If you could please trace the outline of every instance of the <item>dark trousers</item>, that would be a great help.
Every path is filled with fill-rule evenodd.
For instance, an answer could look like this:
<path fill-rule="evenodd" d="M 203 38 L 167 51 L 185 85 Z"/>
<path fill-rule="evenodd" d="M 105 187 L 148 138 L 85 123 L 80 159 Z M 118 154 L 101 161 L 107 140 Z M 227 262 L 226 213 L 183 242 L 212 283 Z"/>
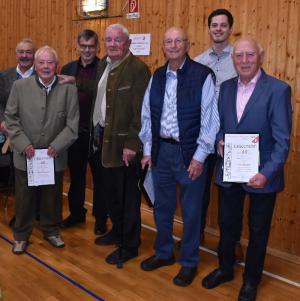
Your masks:
<path fill-rule="evenodd" d="M 90 163 L 92 173 L 94 190 L 93 191 L 93 214 L 96 218 L 94 211 L 98 212 L 96 222 L 100 227 L 106 223 L 107 215 L 107 210 L 105 204 L 101 204 L 100 197 L 100 192 L 97 185 L 95 185 L 99 180 L 99 176 L 96 167 L 97 163 L 92 156 L 90 161 L 88 160 L 89 142 L 89 132 L 80 132 L 78 139 L 74 143 L 69 149 L 68 154 L 68 164 L 70 175 L 70 186 L 68 194 L 69 205 L 70 213 L 74 216 L 80 218 L 85 215 L 87 210 L 84 207 L 85 199 L 86 177 L 87 164 Z"/>
<path fill-rule="evenodd" d="M 98 150 L 93 156 L 92 161 L 94 162 L 93 166 L 95 178 L 95 183 L 94 190 L 99 192 L 99 203 L 94 202 L 94 212 L 96 219 L 103 218 L 103 212 L 101 209 L 102 204 L 106 204 L 108 212 L 113 224 L 113 232 L 120 240 L 124 248 L 138 248 L 140 244 L 141 222 L 140 210 L 141 198 L 140 192 L 138 188 L 138 181 L 140 177 L 140 164 L 133 164 L 128 167 L 122 166 L 123 167 L 105 168 L 101 163 L 101 156 Z"/>
<path fill-rule="evenodd" d="M 216 166 L 217 159 L 217 155 L 215 154 L 210 154 L 205 161 L 207 166 L 207 176 L 206 176 L 204 192 L 203 199 L 202 203 L 203 203 L 201 218 L 201 234 L 203 234 L 206 226 L 206 223 L 207 213 L 210 201 L 211 191 L 211 185 L 215 164 Z"/>
<path fill-rule="evenodd" d="M 249 242 L 247 250 L 244 274 L 244 280 L 256 285 L 260 282 L 263 269 L 265 256 L 272 218 L 276 197 L 276 193 L 249 193 L 250 201 L 248 216 L 249 220 Z M 219 262 L 221 270 L 228 274 L 232 274 L 235 261 L 235 247 L 236 243 L 240 238 L 240 234 L 242 226 L 245 192 L 241 184 L 234 184 L 228 188 L 219 187 L 219 225 L 221 233 L 219 248 Z"/>
<path fill-rule="evenodd" d="M 55 185 L 33 186 L 28 186 L 27 176 L 27 172 L 15 169 L 15 180 L 16 218 L 13 230 L 15 240 L 28 240 L 31 234 L 36 216 L 36 210 L 37 202 L 39 202 L 40 225 L 45 237 L 59 234 L 59 226 L 61 222 L 62 212 L 62 195 L 63 175 L 63 171 L 59 172 L 55 172 Z"/>
<path fill-rule="evenodd" d="M 173 222 L 176 205 L 176 184 L 180 183 L 180 201 L 183 223 L 183 233 L 179 261 L 182 266 L 189 267 L 193 267 L 197 266 L 199 259 L 199 251 L 202 203 L 202 199 L 204 191 L 204 186 L 206 178 L 206 163 L 202 173 L 198 178 L 193 181 L 189 177 L 186 166 L 184 165 L 180 145 L 172 144 L 161 141 L 157 160 L 155 165 L 152 169 L 153 181 L 155 194 L 154 211 L 154 215 L 157 232 L 155 244 L 156 257 L 162 259 L 167 259 L 172 256 L 174 248 L 174 241 L 172 236 L 173 232 Z"/>
<path fill-rule="evenodd" d="M 68 150 L 68 163 L 70 178 L 70 186 L 68 194 L 69 208 L 71 215 L 78 217 L 81 217 L 85 215 L 87 210 L 84 207 L 85 198 L 86 178 L 86 173 L 88 161 L 89 137 L 89 133 L 80 133 L 78 138 Z"/>

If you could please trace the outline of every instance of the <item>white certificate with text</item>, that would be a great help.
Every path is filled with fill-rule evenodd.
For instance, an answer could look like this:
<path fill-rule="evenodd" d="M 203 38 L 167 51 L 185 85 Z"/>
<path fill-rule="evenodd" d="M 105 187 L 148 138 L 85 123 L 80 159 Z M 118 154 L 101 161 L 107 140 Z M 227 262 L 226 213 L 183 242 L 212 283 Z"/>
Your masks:
<path fill-rule="evenodd" d="M 247 183 L 254 175 L 258 173 L 259 169 L 259 134 L 225 134 L 224 144 L 224 151 L 223 174 L 223 181 L 226 182 Z"/>
<path fill-rule="evenodd" d="M 51 185 L 55 184 L 55 177 L 54 160 L 55 159 L 47 155 L 47 149 L 35 149 L 35 154 L 31 159 L 27 159 L 27 170 L 28 182 L 28 186 L 32 186 Z"/>

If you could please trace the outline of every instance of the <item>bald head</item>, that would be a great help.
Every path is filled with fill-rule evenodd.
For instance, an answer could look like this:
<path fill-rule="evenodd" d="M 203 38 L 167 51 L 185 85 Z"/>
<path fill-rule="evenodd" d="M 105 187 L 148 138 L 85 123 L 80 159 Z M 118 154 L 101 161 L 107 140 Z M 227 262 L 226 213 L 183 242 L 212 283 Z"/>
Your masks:
<path fill-rule="evenodd" d="M 232 56 L 235 68 L 242 82 L 246 84 L 255 76 L 259 69 L 263 61 L 263 55 L 264 53 L 262 48 L 256 40 L 251 37 L 244 37 L 239 39 L 234 43 Z"/>
<path fill-rule="evenodd" d="M 178 27 L 171 27 L 164 33 L 163 49 L 166 57 L 169 62 L 171 69 L 175 71 L 180 67 L 184 60 L 189 49 L 189 42 L 188 37 L 185 31 L 182 29 Z"/>

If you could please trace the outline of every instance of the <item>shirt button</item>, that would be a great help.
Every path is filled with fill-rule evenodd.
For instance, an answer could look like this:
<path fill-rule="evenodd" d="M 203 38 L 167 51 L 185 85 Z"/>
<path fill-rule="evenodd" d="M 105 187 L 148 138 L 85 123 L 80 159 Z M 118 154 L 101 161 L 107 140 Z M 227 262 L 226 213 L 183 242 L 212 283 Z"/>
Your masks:
<path fill-rule="evenodd" d="M 41 136 L 45 136 L 45 133 L 41 133 Z"/>
<path fill-rule="evenodd" d="M 107 143 L 110 141 L 106 139 L 104 142 Z"/>

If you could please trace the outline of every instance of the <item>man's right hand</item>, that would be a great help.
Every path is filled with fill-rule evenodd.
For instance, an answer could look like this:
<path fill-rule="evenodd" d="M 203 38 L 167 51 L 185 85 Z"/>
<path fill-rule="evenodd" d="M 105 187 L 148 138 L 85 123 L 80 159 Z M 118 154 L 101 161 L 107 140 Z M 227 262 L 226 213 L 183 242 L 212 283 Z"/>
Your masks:
<path fill-rule="evenodd" d="M 29 144 L 31 145 L 27 145 L 23 151 L 22 153 L 25 154 L 28 159 L 30 159 L 34 156 L 35 152 L 34 147 L 33 149 L 33 145 Z"/>
<path fill-rule="evenodd" d="M 217 152 L 219 156 L 223 157 L 224 153 L 224 146 L 225 144 L 223 140 L 220 140 L 217 146 Z"/>
<path fill-rule="evenodd" d="M 141 166 L 143 170 L 147 164 L 148 166 L 149 164 L 149 169 L 152 165 L 152 163 L 151 156 L 144 156 L 141 161 Z"/>
<path fill-rule="evenodd" d="M 66 75 L 60 74 L 56 75 L 58 76 L 59 82 L 61 84 L 70 83 L 74 83 L 76 82 L 76 78 L 73 76 Z"/>

